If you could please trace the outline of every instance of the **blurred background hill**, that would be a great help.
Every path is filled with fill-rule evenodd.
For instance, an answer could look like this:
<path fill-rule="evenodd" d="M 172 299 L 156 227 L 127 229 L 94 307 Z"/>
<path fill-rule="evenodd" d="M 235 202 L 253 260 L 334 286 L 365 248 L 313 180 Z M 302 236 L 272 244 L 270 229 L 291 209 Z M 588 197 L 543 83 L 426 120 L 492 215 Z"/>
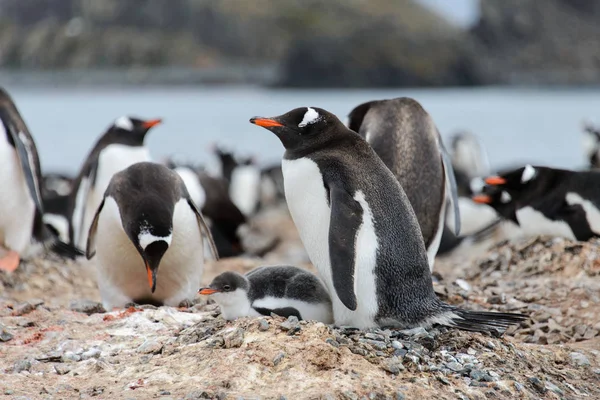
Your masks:
<path fill-rule="evenodd" d="M 3 81 L 23 79 L 27 71 L 52 71 L 54 80 L 61 78 L 70 83 L 89 83 L 119 80 L 132 83 L 245 83 L 289 87 L 378 87 L 461 86 L 500 84 L 597 84 L 600 80 L 600 48 L 595 39 L 600 37 L 600 2 L 592 0 L 513 0 L 469 2 L 476 18 L 469 23 L 458 23 L 432 4 L 443 2 L 408 0 L 264 0 L 250 1 L 228 0 L 60 0 L 0 0 L 0 65 Z M 443 7 L 451 10 L 452 5 L 465 2 L 448 1 Z"/>

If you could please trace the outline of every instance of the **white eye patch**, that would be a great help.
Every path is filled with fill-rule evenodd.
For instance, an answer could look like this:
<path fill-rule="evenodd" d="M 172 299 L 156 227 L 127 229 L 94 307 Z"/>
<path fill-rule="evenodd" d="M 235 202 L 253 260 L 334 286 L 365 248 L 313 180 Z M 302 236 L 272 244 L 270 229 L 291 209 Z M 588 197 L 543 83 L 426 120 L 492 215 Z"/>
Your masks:
<path fill-rule="evenodd" d="M 133 123 L 132 122 L 128 117 L 124 116 L 122 116 L 115 120 L 114 125 L 114 126 L 125 130 L 132 131 L 134 127 Z"/>
<path fill-rule="evenodd" d="M 317 111 L 312 108 L 308 107 L 307 106 L 307 110 L 302 120 L 298 126 L 299 127 L 305 127 L 306 125 L 311 124 L 319 120 L 320 116 Z"/>
<path fill-rule="evenodd" d="M 504 203 L 509 203 L 512 199 L 512 198 L 509 193 L 508 193 L 505 191 L 503 191 L 501 197 L 501 202 Z"/>
<path fill-rule="evenodd" d="M 524 170 L 521 179 L 521 183 L 525 183 L 529 181 L 534 178 L 536 174 L 536 170 L 531 165 L 527 165 Z"/>
<path fill-rule="evenodd" d="M 172 239 L 172 233 L 164 237 L 156 236 L 150 233 L 149 229 L 143 229 L 138 236 L 138 242 L 141 248 L 145 250 L 147 246 L 154 242 L 159 241 L 165 241 L 169 247 Z"/>

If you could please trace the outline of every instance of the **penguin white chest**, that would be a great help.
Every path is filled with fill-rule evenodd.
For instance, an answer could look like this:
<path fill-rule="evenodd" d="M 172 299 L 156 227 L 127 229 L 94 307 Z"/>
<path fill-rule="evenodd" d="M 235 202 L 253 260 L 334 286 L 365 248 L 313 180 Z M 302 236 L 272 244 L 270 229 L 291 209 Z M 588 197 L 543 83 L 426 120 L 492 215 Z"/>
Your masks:
<path fill-rule="evenodd" d="M 244 215 L 248 216 L 252 214 L 256 208 L 259 199 L 260 179 L 260 170 L 255 166 L 249 165 L 247 166 L 240 166 L 234 169 L 231 178 L 230 191 L 229 189 L 230 196 L 233 202 L 240 210 Z"/>
<path fill-rule="evenodd" d="M 355 238 L 355 262 L 354 289 L 358 305 L 355 311 L 348 309 L 337 296 L 333 283 L 329 249 L 329 234 L 331 214 L 322 175 L 317 164 L 306 157 L 294 160 L 282 160 L 282 167 L 286 200 L 291 214 L 305 248 L 313 264 L 318 270 L 331 296 L 335 325 L 347 325 L 363 328 L 376 326 L 374 319 L 377 313 L 377 293 L 374 272 L 376 262 L 377 242 L 372 219 L 372 214 L 362 192 L 358 191 L 354 197 L 360 204 L 363 209 L 363 222 Z"/>
<path fill-rule="evenodd" d="M 6 133 L 2 124 L 0 121 L 0 244 L 20 253 L 25 251 L 31 240 L 33 220 L 35 210 L 35 206 L 27 186 L 20 162 L 17 156 L 15 149 L 8 143 Z"/>

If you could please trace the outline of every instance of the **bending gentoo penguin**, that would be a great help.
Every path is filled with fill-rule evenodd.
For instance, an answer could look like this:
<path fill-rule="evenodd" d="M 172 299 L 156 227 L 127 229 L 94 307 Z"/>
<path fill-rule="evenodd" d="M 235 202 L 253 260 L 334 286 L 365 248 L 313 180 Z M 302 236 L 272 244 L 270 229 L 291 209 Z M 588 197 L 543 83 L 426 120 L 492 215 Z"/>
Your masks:
<path fill-rule="evenodd" d="M 204 265 L 203 234 L 209 242 L 214 255 L 218 258 L 210 233 L 200 212 L 191 199 L 183 181 L 177 173 L 162 165 L 149 162 L 141 162 L 130 166 L 112 177 L 90 227 L 86 255 L 89 260 L 97 253 L 97 274 L 98 284 L 104 307 L 109 310 L 115 307 L 121 307 L 130 302 L 160 305 L 177 306 L 184 300 L 192 300 L 200 284 Z"/>
<path fill-rule="evenodd" d="M 308 271 L 294 266 L 264 266 L 251 271 L 244 276 L 236 272 L 230 271 L 222 273 L 215 278 L 208 287 L 200 289 L 198 293 L 204 295 L 210 295 L 220 307 L 223 317 L 228 320 L 249 316 L 269 316 L 273 313 L 285 317 L 292 315 L 305 320 L 314 320 L 329 324 L 333 322 L 331 300 L 321 281 L 314 275 Z"/>
<path fill-rule="evenodd" d="M 404 328 L 437 324 L 475 331 L 492 331 L 523 320 L 524 315 L 468 311 L 442 302 L 434 293 L 425 245 L 414 211 L 400 183 L 364 139 L 356 133 L 348 129 L 332 114 L 320 108 L 302 107 L 273 118 L 254 117 L 249 121 L 275 133 L 286 149 L 282 163 L 286 198 L 290 212 L 310 259 L 318 270 L 332 298 L 335 324 L 365 328 L 378 326 Z"/>
<path fill-rule="evenodd" d="M 145 121 L 124 116 L 117 119 L 100 138 L 96 143 L 86 159 L 74 183 L 70 198 L 69 238 L 72 244 L 79 248 L 85 249 L 88 231 L 95 212 L 102 200 L 104 192 L 114 174 L 138 162 L 150 161 L 149 151 L 143 143 L 148 130 L 162 122 L 160 119 Z"/>
<path fill-rule="evenodd" d="M 452 204 L 455 216 L 453 230 L 457 236 L 460 230 L 460 216 L 458 204 L 455 177 L 451 162 L 442 142 L 440 135 L 432 119 L 416 100 L 409 98 L 397 98 L 389 100 L 373 101 L 359 105 L 350 112 L 348 127 L 362 136 L 368 142 L 401 184 L 416 214 L 426 246 L 430 269 L 433 269 L 436 254 L 438 250 L 445 223 L 447 202 Z"/>
<path fill-rule="evenodd" d="M 600 235 L 600 171 L 573 171 L 537 166 L 527 165 L 499 176 L 493 176 L 485 179 L 487 186 L 482 195 L 474 197 L 475 201 L 491 205 L 503 216 L 516 222 L 527 235 L 549 235 L 584 241 Z"/>
<path fill-rule="evenodd" d="M 22 256 L 33 242 L 41 243 L 50 250 L 58 254 L 72 258 L 82 254 L 54 237 L 43 222 L 44 209 L 41 194 L 41 171 L 39 158 L 34 140 L 29 131 L 16 106 L 7 92 L 0 88 L 0 239 L 0 247 L 5 247 L 9 251 L 4 256 L 0 254 L 0 270 L 14 271 L 18 266 Z"/>

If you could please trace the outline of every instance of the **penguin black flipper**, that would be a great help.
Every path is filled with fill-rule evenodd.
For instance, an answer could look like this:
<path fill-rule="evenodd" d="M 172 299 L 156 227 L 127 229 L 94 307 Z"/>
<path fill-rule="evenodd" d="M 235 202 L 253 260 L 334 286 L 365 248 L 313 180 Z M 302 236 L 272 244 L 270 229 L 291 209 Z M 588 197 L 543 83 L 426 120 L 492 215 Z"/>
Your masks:
<path fill-rule="evenodd" d="M 440 151 L 443 166 L 446 179 L 446 190 L 450 192 L 450 200 L 454 213 L 454 234 L 458 236 L 460 232 L 460 213 L 458 199 L 458 188 L 451 158 L 447 151 L 438 132 L 438 144 Z"/>
<path fill-rule="evenodd" d="M 269 316 L 272 314 L 275 314 L 279 316 L 287 318 L 290 316 L 297 316 L 298 320 L 302 320 L 301 314 L 297 309 L 293 307 L 289 307 L 277 308 L 272 309 L 260 307 L 253 307 L 256 311 L 262 315 Z"/>
<path fill-rule="evenodd" d="M 200 212 L 197 207 L 191 199 L 187 193 L 187 189 L 184 188 L 185 192 L 183 192 L 187 194 L 187 201 L 190 207 L 195 214 L 197 219 L 201 234 L 204 233 L 204 237 L 208 240 L 209 246 L 216 262 L 219 258 L 218 251 L 210 230 L 205 220 Z"/>
<path fill-rule="evenodd" d="M 359 203 L 353 199 L 347 191 L 335 185 L 329 184 L 329 193 L 331 213 L 329 232 L 329 250 L 333 281 L 334 287 L 339 298 L 346 307 L 351 310 L 356 310 L 357 306 L 357 301 L 354 289 L 355 284 L 354 279 L 355 271 L 356 237 L 362 223 L 363 210 Z M 349 241 L 348 238 L 354 239 Z"/>
<path fill-rule="evenodd" d="M 104 205 L 104 198 L 96 211 L 89 230 L 86 247 L 85 255 L 88 260 L 94 256 L 96 252 L 95 245 L 95 241 L 98 222 L 99 217 Z"/>

